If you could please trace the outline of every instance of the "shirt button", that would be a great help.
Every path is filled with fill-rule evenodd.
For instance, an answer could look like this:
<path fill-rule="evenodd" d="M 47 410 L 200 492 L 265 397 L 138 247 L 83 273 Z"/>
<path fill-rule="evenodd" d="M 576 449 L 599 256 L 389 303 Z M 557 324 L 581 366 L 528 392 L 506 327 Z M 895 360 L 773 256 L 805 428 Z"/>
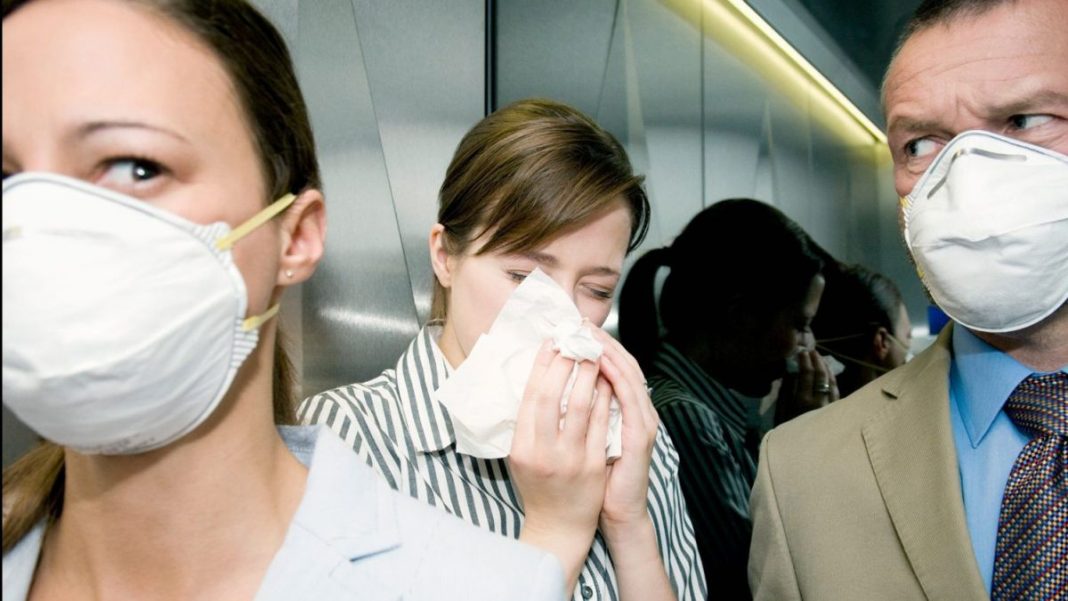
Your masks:
<path fill-rule="evenodd" d="M 587 585 L 583 585 L 581 588 L 581 592 L 583 599 L 589 600 L 593 597 L 594 593 L 593 588 Z"/>

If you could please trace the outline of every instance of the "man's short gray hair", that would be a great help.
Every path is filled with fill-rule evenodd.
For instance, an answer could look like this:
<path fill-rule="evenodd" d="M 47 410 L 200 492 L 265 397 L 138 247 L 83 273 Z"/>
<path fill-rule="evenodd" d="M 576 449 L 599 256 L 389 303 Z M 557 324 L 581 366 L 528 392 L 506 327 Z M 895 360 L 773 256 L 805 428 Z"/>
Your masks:
<path fill-rule="evenodd" d="M 1015 2 L 1018 0 L 924 0 L 914 12 L 898 40 L 891 57 L 890 64 L 894 61 L 904 45 L 914 34 L 933 26 L 947 23 L 964 16 L 977 16 L 989 11 L 1001 5 Z M 886 80 L 884 75 L 881 90 L 881 96 L 885 104 L 885 90 Z"/>

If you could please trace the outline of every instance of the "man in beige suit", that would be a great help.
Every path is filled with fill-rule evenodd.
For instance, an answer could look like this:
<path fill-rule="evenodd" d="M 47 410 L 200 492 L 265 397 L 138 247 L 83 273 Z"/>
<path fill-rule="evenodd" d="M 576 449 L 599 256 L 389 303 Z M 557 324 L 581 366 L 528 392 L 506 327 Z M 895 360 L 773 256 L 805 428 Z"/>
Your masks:
<path fill-rule="evenodd" d="M 926 0 L 917 11 L 885 79 L 884 102 L 906 242 L 930 295 L 955 321 L 925 353 L 845 399 L 774 429 L 764 440 L 751 506 L 754 526 L 748 575 L 756 600 L 1068 599 L 1068 485 L 1064 479 L 1068 332 L 1068 50 L 1068 0 Z M 1031 428 L 1016 407 L 1037 401 L 1053 425 Z M 1048 479 L 1029 488 L 1030 477 Z M 1027 471 L 1038 463 L 1050 469 Z"/>

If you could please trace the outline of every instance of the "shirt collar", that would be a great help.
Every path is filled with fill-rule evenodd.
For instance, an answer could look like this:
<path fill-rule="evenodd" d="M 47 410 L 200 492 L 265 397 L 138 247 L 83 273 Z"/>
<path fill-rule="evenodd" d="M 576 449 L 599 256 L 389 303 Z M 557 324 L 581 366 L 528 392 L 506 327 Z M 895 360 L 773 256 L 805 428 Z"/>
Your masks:
<path fill-rule="evenodd" d="M 953 328 L 953 358 L 950 374 L 950 384 L 952 393 L 973 448 L 980 444 L 1011 393 L 1032 371 L 1005 353 L 991 346 L 966 328 L 956 323 Z"/>
<path fill-rule="evenodd" d="M 413 446 L 420 452 L 428 453 L 442 450 L 455 443 L 454 427 L 446 407 L 433 398 L 433 393 L 454 372 L 437 343 L 442 327 L 435 325 L 425 325 L 396 363 L 396 375 L 400 409 Z"/>
<path fill-rule="evenodd" d="M 378 553 L 401 545 L 392 491 L 380 483 L 378 478 L 340 438 L 325 426 L 280 426 L 279 431 L 288 448 L 308 469 L 304 495 L 291 524 L 290 529 L 297 525 L 328 544 L 350 560 Z"/>
<path fill-rule="evenodd" d="M 714 379 L 697 364 L 668 342 L 662 342 L 653 364 L 656 370 L 687 388 L 696 398 L 710 407 L 736 432 L 744 433 L 748 425 L 750 407 L 747 398 L 724 386 Z"/>
<path fill-rule="evenodd" d="M 4 599 L 27 599 L 29 591 L 40 556 L 46 524 L 46 520 L 41 520 L 12 548 L 3 554 L 2 569 L 2 591 Z"/>

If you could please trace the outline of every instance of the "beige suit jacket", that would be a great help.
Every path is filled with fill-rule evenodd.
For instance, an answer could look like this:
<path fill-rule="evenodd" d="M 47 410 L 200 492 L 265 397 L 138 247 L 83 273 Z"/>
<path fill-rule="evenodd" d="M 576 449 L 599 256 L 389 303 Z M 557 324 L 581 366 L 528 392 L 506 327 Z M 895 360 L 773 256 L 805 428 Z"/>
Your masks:
<path fill-rule="evenodd" d="M 946 328 L 933 346 L 907 364 L 864 387 L 846 399 L 796 419 L 768 433 L 762 445 L 757 479 L 750 502 L 754 527 L 749 566 L 750 583 L 756 600 L 953 600 L 972 601 L 989 599 L 976 563 L 965 518 L 949 410 L 950 329 Z"/>

